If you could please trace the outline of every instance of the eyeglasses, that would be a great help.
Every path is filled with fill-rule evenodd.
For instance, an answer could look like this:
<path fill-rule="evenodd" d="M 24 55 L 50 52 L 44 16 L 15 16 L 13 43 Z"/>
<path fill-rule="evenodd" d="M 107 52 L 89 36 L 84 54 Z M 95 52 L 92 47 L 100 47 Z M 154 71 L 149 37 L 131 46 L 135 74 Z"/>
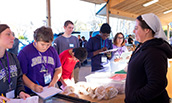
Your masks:
<path fill-rule="evenodd" d="M 111 35 L 107 33 L 102 33 L 102 36 L 105 37 L 109 37 Z"/>
<path fill-rule="evenodd" d="M 116 37 L 119 39 L 125 39 L 122 37 Z"/>

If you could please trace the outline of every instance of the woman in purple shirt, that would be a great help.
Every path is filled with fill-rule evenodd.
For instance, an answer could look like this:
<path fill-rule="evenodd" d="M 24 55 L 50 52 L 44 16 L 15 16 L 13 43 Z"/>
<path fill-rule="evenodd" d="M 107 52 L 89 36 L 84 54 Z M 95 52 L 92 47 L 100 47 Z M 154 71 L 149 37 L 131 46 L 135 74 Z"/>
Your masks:
<path fill-rule="evenodd" d="M 114 72 L 125 68 L 126 64 L 126 62 L 122 62 L 123 59 L 127 59 L 129 58 L 124 58 L 120 57 L 122 56 L 122 53 L 127 52 L 128 52 L 128 50 L 126 46 L 125 45 L 125 41 L 123 33 L 120 32 L 116 34 L 113 40 L 113 49 L 117 48 L 115 49 L 118 49 L 114 52 L 113 57 L 111 60 L 111 66 L 112 72 Z"/>

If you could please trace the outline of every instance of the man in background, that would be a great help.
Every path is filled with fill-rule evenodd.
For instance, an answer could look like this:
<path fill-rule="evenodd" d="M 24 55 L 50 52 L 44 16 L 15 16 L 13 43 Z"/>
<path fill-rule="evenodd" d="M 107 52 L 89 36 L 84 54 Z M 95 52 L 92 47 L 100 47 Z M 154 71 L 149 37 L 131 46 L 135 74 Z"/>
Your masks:
<path fill-rule="evenodd" d="M 133 44 L 133 40 L 131 35 L 129 35 L 128 42 L 128 44 Z"/>
<path fill-rule="evenodd" d="M 78 35 L 78 36 L 80 47 L 82 47 L 82 38 L 81 40 L 80 35 Z"/>
<path fill-rule="evenodd" d="M 76 48 L 80 47 L 79 41 L 77 37 L 71 35 L 73 31 L 74 27 L 74 25 L 72 21 L 68 20 L 64 23 L 64 30 L 65 30 L 64 34 L 63 34 L 55 39 L 54 41 L 54 45 L 53 45 L 55 49 L 56 49 L 58 54 L 59 54 L 65 50 L 69 49 Z M 75 67 L 74 72 L 74 77 L 76 83 L 78 81 L 79 69 L 81 63 L 78 62 Z"/>
<path fill-rule="evenodd" d="M 84 36 L 80 37 L 82 38 L 82 47 L 85 48 L 86 48 L 87 41 Z M 82 63 L 80 64 L 83 66 L 87 64 L 87 57 L 86 60 Z"/>
<path fill-rule="evenodd" d="M 16 55 L 18 55 L 19 42 L 19 40 L 20 39 L 16 38 L 14 32 L 12 32 L 13 36 L 15 37 L 14 41 L 13 47 L 10 49 L 8 51 Z"/>
<path fill-rule="evenodd" d="M 86 48 L 86 45 L 87 41 L 83 35 L 82 37 L 82 47 Z"/>

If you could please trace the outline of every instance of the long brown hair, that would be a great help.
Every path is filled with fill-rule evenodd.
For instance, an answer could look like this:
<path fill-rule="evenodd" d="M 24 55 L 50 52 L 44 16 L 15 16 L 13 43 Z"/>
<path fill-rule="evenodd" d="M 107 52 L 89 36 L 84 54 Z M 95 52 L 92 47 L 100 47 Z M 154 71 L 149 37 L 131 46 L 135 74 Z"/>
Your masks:
<path fill-rule="evenodd" d="M 0 33 L 4 31 L 5 29 L 9 28 L 9 26 L 5 24 L 0 24 Z"/>
<path fill-rule="evenodd" d="M 117 45 L 117 38 L 119 34 L 120 36 L 120 33 L 123 37 L 123 41 L 121 45 L 122 46 L 126 45 L 125 44 L 125 39 L 123 33 L 119 32 L 115 35 L 115 36 L 113 40 L 113 44 L 116 45 Z"/>

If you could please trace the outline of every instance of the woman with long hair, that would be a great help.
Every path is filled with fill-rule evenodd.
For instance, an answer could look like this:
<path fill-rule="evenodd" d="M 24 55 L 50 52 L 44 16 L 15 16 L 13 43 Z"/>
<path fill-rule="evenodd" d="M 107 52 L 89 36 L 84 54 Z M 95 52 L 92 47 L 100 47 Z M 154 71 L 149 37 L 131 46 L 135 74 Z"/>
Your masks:
<path fill-rule="evenodd" d="M 128 60 L 128 58 L 124 57 L 126 58 L 122 57 L 122 55 L 124 52 L 128 52 L 128 50 L 126 46 L 125 45 L 125 39 L 123 33 L 120 32 L 116 34 L 113 40 L 113 49 L 117 49 L 113 54 L 113 58 L 111 60 L 111 66 L 112 72 L 116 72 L 117 71 L 125 68 L 126 66 L 126 60 Z"/>

